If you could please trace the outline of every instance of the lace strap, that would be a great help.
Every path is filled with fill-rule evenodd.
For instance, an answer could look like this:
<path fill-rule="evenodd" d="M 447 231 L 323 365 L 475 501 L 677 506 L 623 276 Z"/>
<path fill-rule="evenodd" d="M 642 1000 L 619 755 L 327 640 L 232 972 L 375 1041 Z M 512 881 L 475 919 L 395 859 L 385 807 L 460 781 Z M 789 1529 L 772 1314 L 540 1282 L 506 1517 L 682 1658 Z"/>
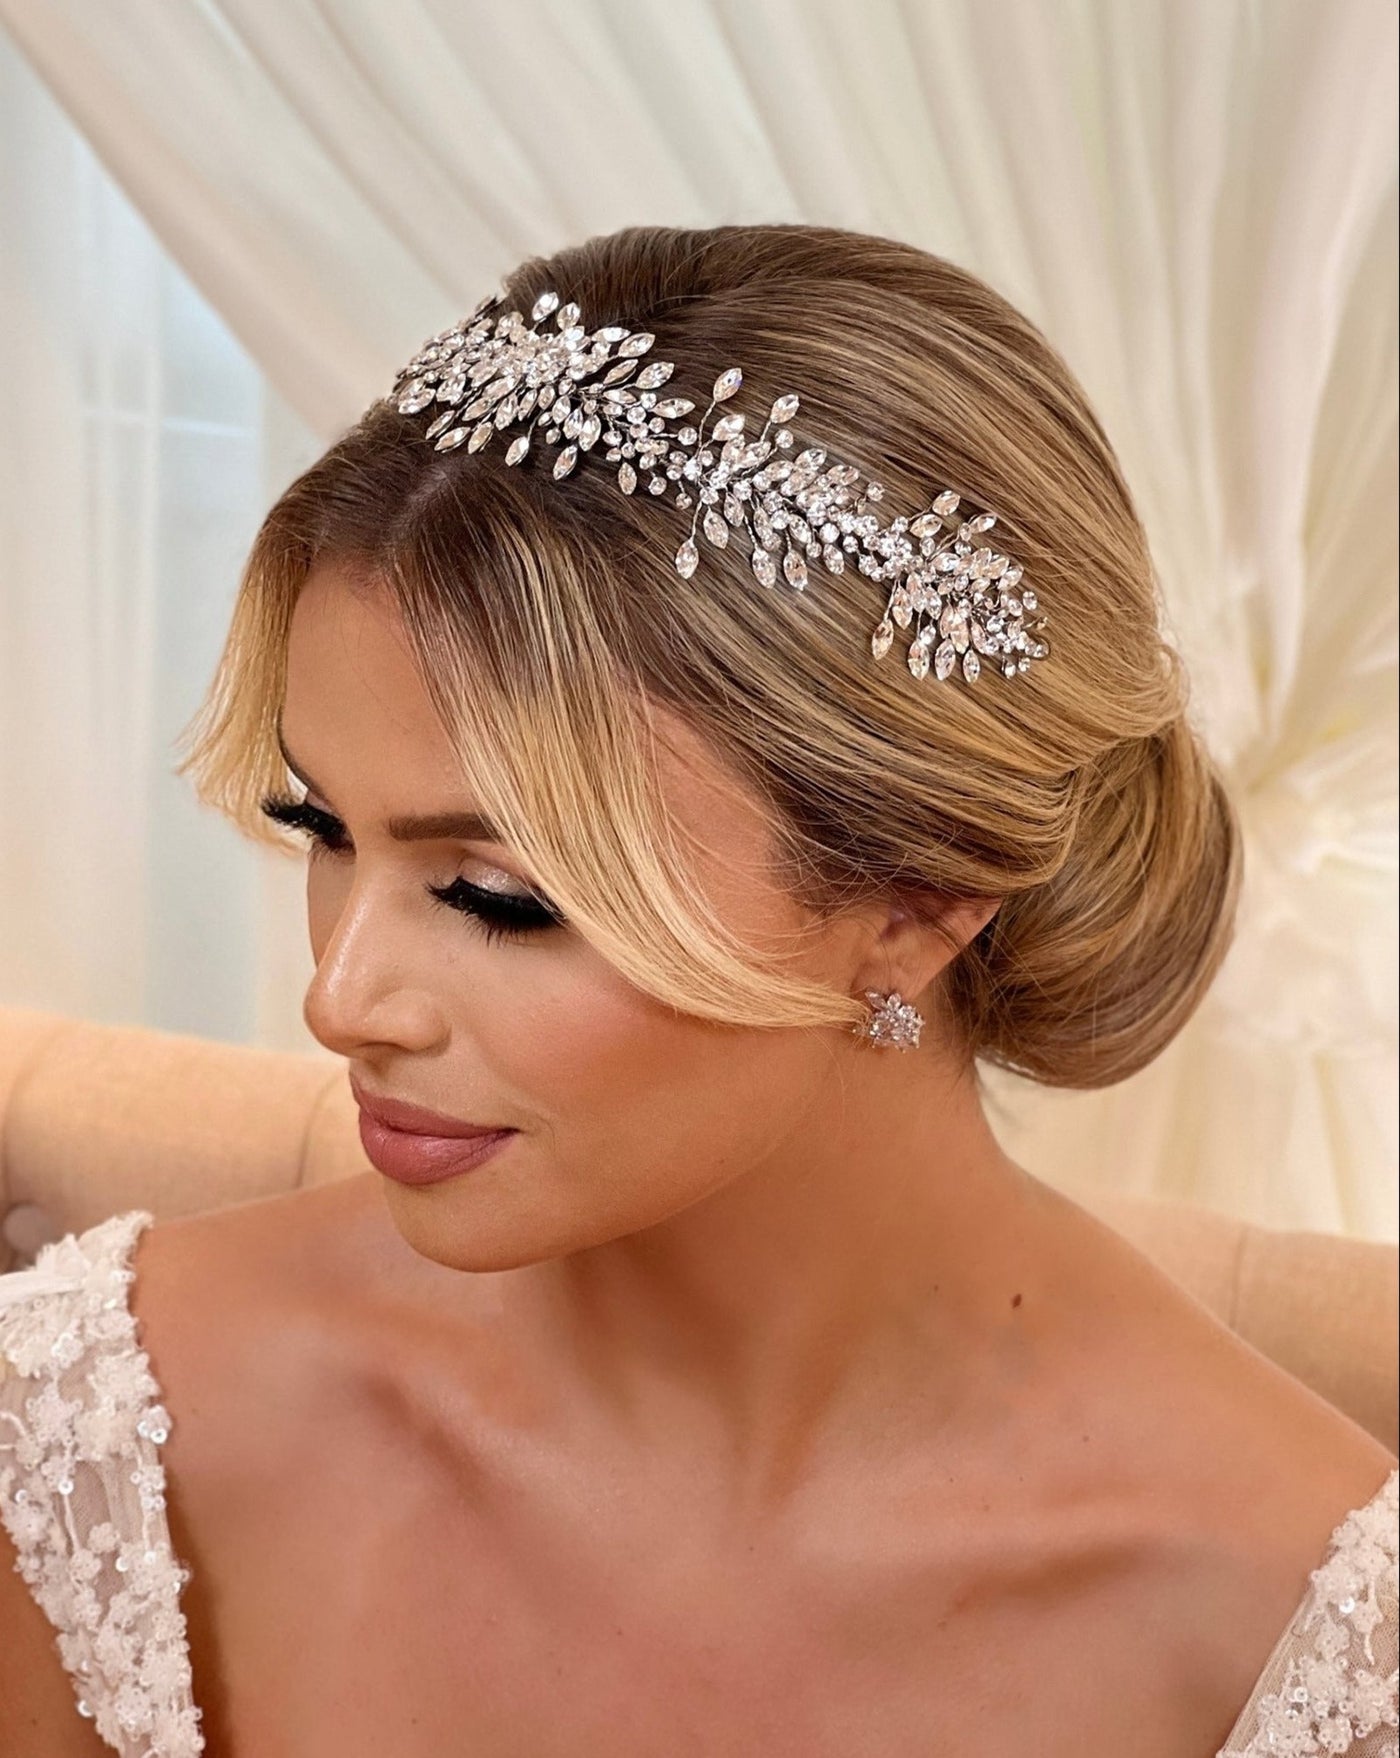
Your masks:
<path fill-rule="evenodd" d="M 190 1573 L 173 1557 L 165 1508 L 165 1476 L 158 1450 L 172 1427 L 129 1306 L 130 1262 L 138 1237 L 154 1216 L 134 1209 L 42 1247 L 32 1267 L 0 1276 L 0 1516 L 14 1544 L 17 1569 L 57 1632 L 57 1650 L 76 1687 L 78 1711 L 123 1758 L 195 1758 L 204 1750 L 179 1593 Z"/>
<path fill-rule="evenodd" d="M 1343 1758 L 1400 1758 L 1400 1670 L 1397 1666 L 1400 1631 L 1397 1554 L 1400 1546 L 1400 1470 L 1397 1466 L 1369 1503 L 1349 1513 L 1333 1532 L 1322 1564 L 1311 1572 L 1307 1594 L 1272 1655 L 1219 1758 L 1309 1758 L 1318 1753 Z"/>

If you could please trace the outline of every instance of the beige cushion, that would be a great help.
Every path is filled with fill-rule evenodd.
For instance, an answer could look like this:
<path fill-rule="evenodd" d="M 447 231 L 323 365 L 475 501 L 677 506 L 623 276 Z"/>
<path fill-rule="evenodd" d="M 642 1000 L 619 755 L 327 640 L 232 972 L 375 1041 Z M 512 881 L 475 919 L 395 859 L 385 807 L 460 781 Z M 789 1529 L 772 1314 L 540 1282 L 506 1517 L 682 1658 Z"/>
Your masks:
<path fill-rule="evenodd" d="M 361 1147 L 343 1062 L 338 1058 L 271 1052 L 130 1026 L 105 1026 L 48 1013 L 0 1007 L 0 1271 L 26 1261 L 41 1242 L 136 1206 L 163 1218 L 203 1211 L 371 1170 Z M 1317 1233 L 1263 1229 L 1198 1207 L 1074 1192 L 1076 1199 L 1118 1230 L 1245 1340 L 1325 1397 L 1396 1452 L 1397 1434 L 1397 1277 L 1400 1261 L 1396 1245 Z"/>

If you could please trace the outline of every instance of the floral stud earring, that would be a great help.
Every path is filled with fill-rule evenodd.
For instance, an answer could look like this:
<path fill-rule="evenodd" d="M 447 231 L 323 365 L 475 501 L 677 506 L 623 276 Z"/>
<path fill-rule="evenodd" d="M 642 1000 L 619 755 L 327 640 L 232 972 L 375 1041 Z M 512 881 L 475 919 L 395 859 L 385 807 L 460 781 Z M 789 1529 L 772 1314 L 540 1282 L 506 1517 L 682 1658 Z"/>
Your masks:
<path fill-rule="evenodd" d="M 925 1022 L 923 1016 L 910 1004 L 903 1002 L 898 991 L 885 994 L 875 990 L 867 990 L 864 995 L 874 1010 L 868 1020 L 854 1028 L 855 1034 L 867 1038 L 876 1045 L 901 1049 L 918 1048 L 920 1030 Z"/>

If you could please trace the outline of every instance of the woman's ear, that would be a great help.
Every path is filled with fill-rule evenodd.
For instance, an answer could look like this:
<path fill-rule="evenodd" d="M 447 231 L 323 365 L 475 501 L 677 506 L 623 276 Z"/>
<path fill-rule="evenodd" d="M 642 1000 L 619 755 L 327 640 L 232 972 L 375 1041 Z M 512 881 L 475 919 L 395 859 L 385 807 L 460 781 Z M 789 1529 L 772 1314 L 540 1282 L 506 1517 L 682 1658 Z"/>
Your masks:
<path fill-rule="evenodd" d="M 998 897 L 953 899 L 934 916 L 914 911 L 898 901 L 885 906 L 874 922 L 873 935 L 853 981 L 853 986 L 897 992 L 908 1001 L 921 994 L 995 915 L 1004 900 Z"/>

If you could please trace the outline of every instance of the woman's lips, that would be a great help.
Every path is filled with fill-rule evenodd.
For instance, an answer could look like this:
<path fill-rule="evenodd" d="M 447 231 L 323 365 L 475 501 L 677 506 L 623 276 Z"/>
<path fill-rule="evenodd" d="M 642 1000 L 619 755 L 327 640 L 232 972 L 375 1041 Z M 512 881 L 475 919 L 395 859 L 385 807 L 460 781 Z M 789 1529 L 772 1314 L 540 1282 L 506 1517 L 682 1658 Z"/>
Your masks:
<path fill-rule="evenodd" d="M 383 1174 L 407 1185 L 426 1185 L 465 1173 L 489 1159 L 518 1132 L 513 1129 L 444 1136 L 411 1132 L 390 1126 L 362 1106 L 359 1115 L 359 1136 L 369 1161 Z"/>
<path fill-rule="evenodd" d="M 516 1129 L 470 1123 L 400 1101 L 367 1093 L 352 1076 L 350 1086 L 359 1108 L 359 1129 L 362 1144 L 371 1163 L 382 1173 L 405 1184 L 428 1184 L 463 1173 L 486 1160 L 516 1133 Z"/>
<path fill-rule="evenodd" d="M 351 1075 L 350 1082 L 352 1093 L 358 1105 L 388 1127 L 404 1132 L 443 1137 L 465 1137 L 496 1133 L 507 1127 L 470 1122 L 413 1105 L 408 1102 L 370 1093 Z"/>

